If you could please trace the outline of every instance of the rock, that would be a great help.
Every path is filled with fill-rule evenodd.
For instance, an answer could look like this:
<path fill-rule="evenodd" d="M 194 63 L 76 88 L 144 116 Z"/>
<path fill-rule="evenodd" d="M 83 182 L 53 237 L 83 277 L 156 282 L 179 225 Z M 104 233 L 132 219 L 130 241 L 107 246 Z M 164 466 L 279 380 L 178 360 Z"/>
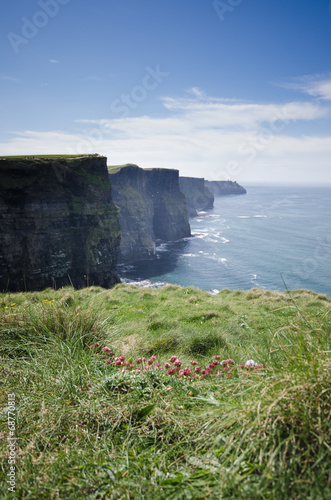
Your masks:
<path fill-rule="evenodd" d="M 246 189 L 244 188 L 235 181 L 205 181 L 205 185 L 214 196 L 218 197 L 230 195 L 238 195 L 247 193 Z"/>
<path fill-rule="evenodd" d="M 186 198 L 188 207 L 189 215 L 191 217 L 197 216 L 197 211 L 206 210 L 213 208 L 214 196 L 210 191 L 205 185 L 205 181 L 203 178 L 183 177 L 179 177 L 179 185 L 181 190 L 184 194 Z"/>
<path fill-rule="evenodd" d="M 113 199 L 120 210 L 119 215 L 120 224 L 122 229 L 122 236 L 120 248 L 119 262 L 124 263 L 145 259 L 151 259 L 156 257 L 156 245 L 160 242 L 178 240 L 191 235 L 187 209 L 185 197 L 179 189 L 178 174 L 177 170 L 157 168 L 153 169 L 143 169 L 135 165 L 129 164 L 127 165 L 109 167 L 109 176 L 112 187 Z"/>
<path fill-rule="evenodd" d="M 93 284 L 109 288 L 119 281 L 116 269 L 120 240 L 120 228 L 118 220 L 118 210 L 112 200 L 105 157 L 94 155 L 76 157 L 7 157 L 0 160 L 0 290 L 23 291 L 41 290 L 47 287 L 59 287 L 71 284 L 77 288 Z"/>

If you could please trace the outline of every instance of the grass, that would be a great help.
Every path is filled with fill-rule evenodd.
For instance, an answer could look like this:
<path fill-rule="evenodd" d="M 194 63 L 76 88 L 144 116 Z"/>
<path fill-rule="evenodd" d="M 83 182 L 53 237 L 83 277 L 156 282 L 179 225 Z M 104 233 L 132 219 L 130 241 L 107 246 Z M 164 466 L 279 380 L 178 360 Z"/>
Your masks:
<path fill-rule="evenodd" d="M 8 394 L 16 394 L 16 497 L 27 499 L 43 498 L 172 499 L 331 499 L 331 426 L 330 298 L 305 290 L 280 293 L 254 289 L 247 291 L 222 291 L 217 297 L 193 288 L 183 288 L 170 285 L 154 290 L 120 284 L 110 290 L 92 287 L 78 291 L 68 288 L 32 293 L 0 294 L 1 412 L 0 417 L 2 498 L 12 498 L 5 483 L 8 470 Z M 188 368 L 192 359 L 204 367 L 217 355 L 235 362 L 230 376 L 186 377 L 171 376 L 161 366 L 173 355 L 177 355 Z M 136 369 L 136 358 L 155 355 L 161 367 L 140 372 L 105 362 L 109 354 L 101 351 L 107 345 L 117 356 L 124 355 Z M 267 366 L 262 370 L 239 370 L 239 364 L 249 359 Z M 100 343 L 98 350 L 89 346 Z"/>

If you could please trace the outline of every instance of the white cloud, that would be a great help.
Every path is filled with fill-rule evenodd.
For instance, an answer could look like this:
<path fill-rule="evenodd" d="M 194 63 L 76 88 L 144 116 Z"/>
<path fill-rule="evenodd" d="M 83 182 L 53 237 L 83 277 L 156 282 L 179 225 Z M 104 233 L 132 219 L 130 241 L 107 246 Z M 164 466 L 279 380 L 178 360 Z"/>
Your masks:
<path fill-rule="evenodd" d="M 60 62 L 58 60 L 54 59 L 49 59 L 49 62 L 54 64 L 58 64 Z"/>
<path fill-rule="evenodd" d="M 331 100 L 331 75 L 309 75 L 294 79 L 289 82 L 281 84 L 281 86 L 295 90 L 299 90 L 313 97 L 316 97 L 322 100 Z"/>
<path fill-rule="evenodd" d="M 108 156 L 108 164 L 135 163 L 145 168 L 158 167 L 179 169 L 181 174 L 212 179 L 231 179 L 240 182 L 254 182 L 331 183 L 331 134 L 320 137 L 314 133 L 295 137 L 289 134 L 288 125 L 300 121 L 314 123 L 319 118 L 328 116 L 329 108 L 318 103 L 306 103 L 290 102 L 282 105 L 274 104 L 231 102 L 206 97 L 202 92 L 193 91 L 193 97 L 182 99 L 164 98 L 163 103 L 167 111 L 167 116 L 158 118 L 146 116 L 93 120 L 81 120 L 77 122 L 81 128 L 79 133 L 27 131 L 15 134 L 10 142 L 0 144 L 2 154 L 100 153 Z"/>

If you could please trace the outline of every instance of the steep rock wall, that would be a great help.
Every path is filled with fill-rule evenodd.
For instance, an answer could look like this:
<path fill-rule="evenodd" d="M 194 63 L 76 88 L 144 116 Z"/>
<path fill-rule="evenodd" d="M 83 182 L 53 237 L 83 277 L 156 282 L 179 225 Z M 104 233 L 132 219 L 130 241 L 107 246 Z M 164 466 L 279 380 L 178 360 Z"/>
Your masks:
<path fill-rule="evenodd" d="M 235 181 L 205 181 L 205 185 L 213 194 L 216 197 L 232 195 L 238 195 L 247 193 L 246 189 L 244 188 Z"/>
<path fill-rule="evenodd" d="M 183 177 L 179 177 L 179 185 L 181 190 L 184 194 L 186 198 L 190 217 L 193 217 L 197 215 L 197 211 L 209 209 L 213 208 L 214 196 L 206 186 L 203 178 Z"/>
<path fill-rule="evenodd" d="M 119 219 L 122 231 L 122 236 L 120 248 L 119 262 L 131 262 L 143 259 L 156 258 L 156 243 L 163 241 L 174 241 L 191 235 L 185 198 L 179 189 L 178 176 L 178 170 L 162 169 L 143 169 L 135 165 L 125 165 L 121 166 L 109 167 L 109 176 L 112 187 L 113 199 L 120 210 Z"/>
<path fill-rule="evenodd" d="M 52 157 L 40 158 L 8 157 L 0 160 L 0 290 L 39 290 L 52 286 L 59 287 L 70 284 L 78 288 L 93 284 L 109 288 L 119 281 L 116 270 L 120 239 L 120 227 L 118 221 L 118 208 L 113 204 L 105 157 L 95 156 L 69 157 Z"/>

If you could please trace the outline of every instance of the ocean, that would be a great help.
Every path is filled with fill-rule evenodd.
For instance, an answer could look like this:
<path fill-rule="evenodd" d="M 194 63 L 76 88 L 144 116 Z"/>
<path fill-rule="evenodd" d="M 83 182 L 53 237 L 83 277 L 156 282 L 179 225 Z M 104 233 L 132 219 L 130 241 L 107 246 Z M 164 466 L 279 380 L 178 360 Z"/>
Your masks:
<path fill-rule="evenodd" d="M 142 261 L 129 265 L 120 265 L 118 269 L 121 280 L 146 286 L 157 287 L 166 283 L 197 287 L 214 294 L 225 288 L 233 290 L 256 288 L 282 291 L 286 289 L 308 289 L 331 296 L 331 187 L 258 187 L 247 187 L 247 195 L 215 198 L 214 209 L 199 213 L 198 217 L 190 219 L 192 237 L 174 242 L 162 244 L 157 251 L 157 259 L 153 261 Z"/>

